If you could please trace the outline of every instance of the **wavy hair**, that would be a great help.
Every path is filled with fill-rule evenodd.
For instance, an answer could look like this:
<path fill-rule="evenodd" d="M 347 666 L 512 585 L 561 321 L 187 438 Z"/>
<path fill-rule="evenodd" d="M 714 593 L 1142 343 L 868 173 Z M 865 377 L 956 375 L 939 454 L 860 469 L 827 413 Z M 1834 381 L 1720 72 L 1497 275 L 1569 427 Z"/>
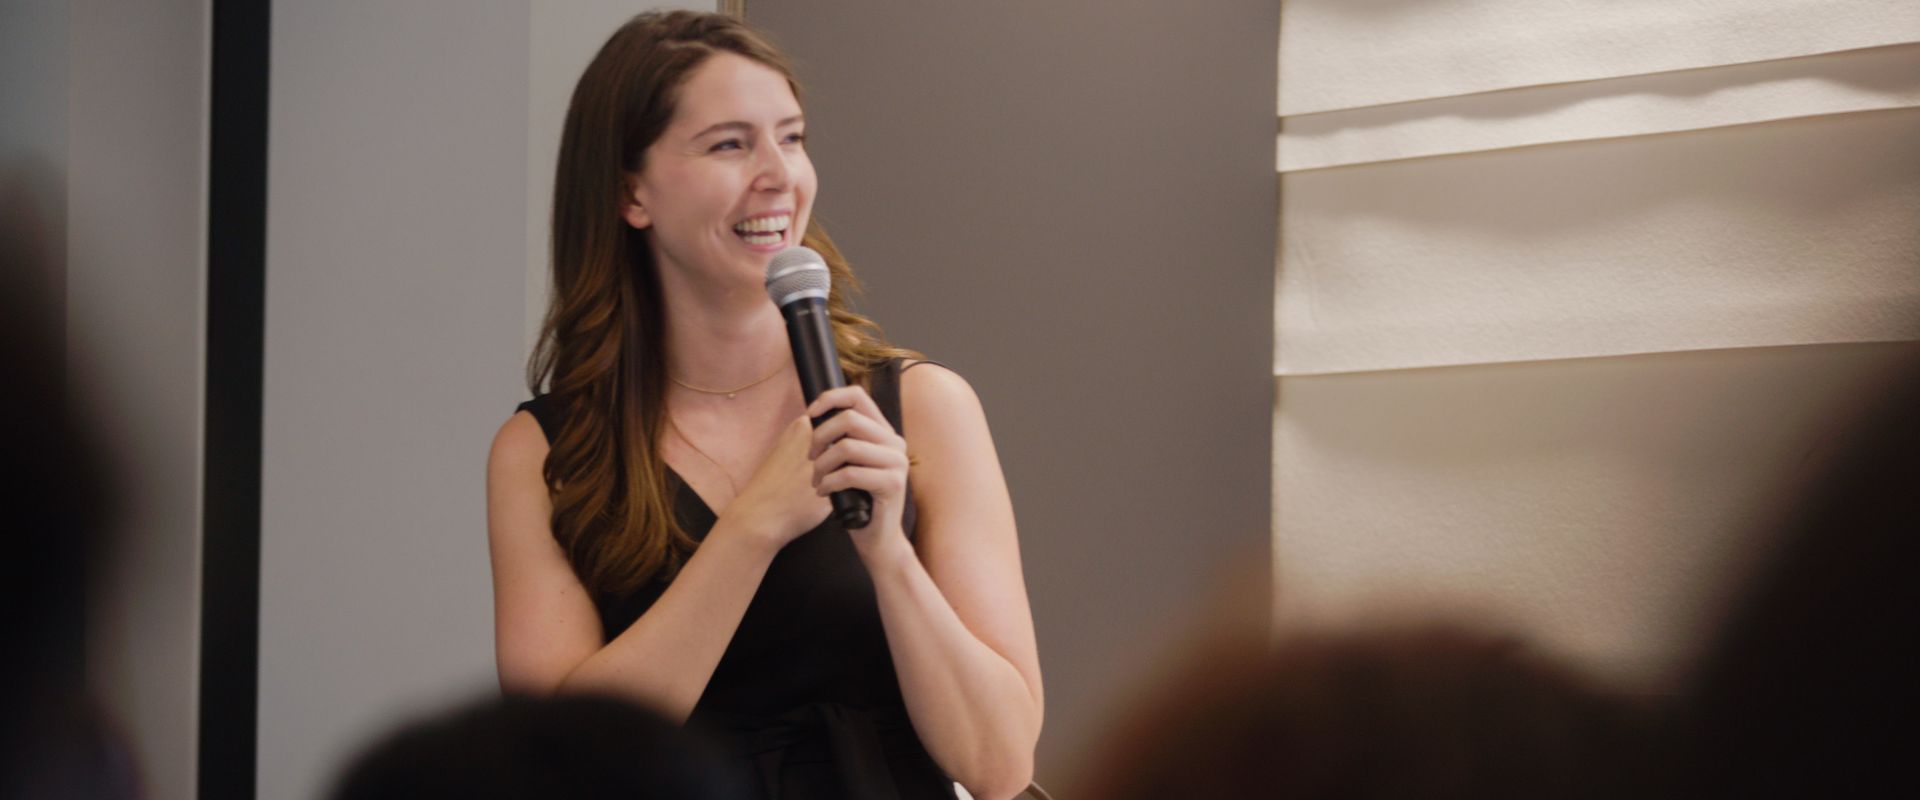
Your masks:
<path fill-rule="evenodd" d="M 665 420 L 664 306 L 657 269 L 644 232 L 630 228 L 620 216 L 626 174 L 643 170 L 645 153 L 672 120 L 679 91 L 693 71 L 715 53 L 733 52 L 781 72 L 798 98 L 801 92 L 790 63 L 764 36 L 737 19 L 719 14 L 676 11 L 643 13 L 616 30 L 587 67 L 571 96 L 558 155 L 550 241 L 551 295 L 540 336 L 527 366 L 528 387 L 537 396 L 545 386 L 565 418 L 552 440 L 543 473 L 552 499 L 551 529 L 584 586 L 600 601 L 626 596 L 653 578 L 672 578 L 696 545 L 672 513 L 676 487 L 657 446 Z M 850 382 L 867 385 L 870 372 L 889 358 L 919 354 L 889 345 L 875 322 L 851 310 L 849 296 L 861 288 L 839 250 L 816 221 L 809 224 L 802 241 L 825 257 L 832 279 L 828 308 L 841 365 Z"/>

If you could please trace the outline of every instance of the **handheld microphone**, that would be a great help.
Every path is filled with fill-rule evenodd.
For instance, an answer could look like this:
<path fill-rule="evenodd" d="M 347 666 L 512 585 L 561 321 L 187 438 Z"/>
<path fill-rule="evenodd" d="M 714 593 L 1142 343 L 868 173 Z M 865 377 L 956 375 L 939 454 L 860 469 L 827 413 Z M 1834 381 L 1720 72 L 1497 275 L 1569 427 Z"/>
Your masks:
<path fill-rule="evenodd" d="M 777 253 L 767 267 L 765 284 L 769 297 L 780 310 L 785 320 L 793 357 L 805 400 L 810 405 L 825 391 L 847 385 L 839 364 L 827 307 L 831 276 L 824 260 L 815 250 L 798 245 Z M 847 489 L 832 492 L 831 500 L 835 516 L 847 530 L 863 528 L 871 522 L 871 495 L 864 490 Z M 843 409 L 835 409 L 811 421 L 816 428 Z"/>

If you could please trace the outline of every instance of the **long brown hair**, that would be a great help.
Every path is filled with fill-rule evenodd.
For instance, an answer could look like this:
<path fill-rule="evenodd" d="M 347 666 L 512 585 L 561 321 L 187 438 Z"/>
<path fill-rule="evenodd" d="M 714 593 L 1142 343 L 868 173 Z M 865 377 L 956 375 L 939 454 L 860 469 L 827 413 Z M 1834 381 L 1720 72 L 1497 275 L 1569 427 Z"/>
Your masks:
<path fill-rule="evenodd" d="M 665 420 L 664 309 L 657 269 L 644 233 L 629 227 L 620 217 L 626 174 L 643 170 L 645 152 L 671 121 L 679 91 L 692 72 L 714 53 L 731 51 L 783 73 L 798 98 L 800 91 L 791 65 L 765 37 L 731 16 L 675 10 L 640 14 L 614 32 L 586 69 L 574 90 L 563 131 L 556 174 L 550 245 L 552 292 L 541 335 L 528 364 L 528 389 L 538 396 L 545 386 L 565 418 L 550 444 L 544 475 L 552 497 L 552 531 L 584 586 L 600 600 L 628 594 L 654 577 L 671 577 L 696 545 L 673 516 L 674 485 L 656 444 Z M 860 290 L 848 264 L 816 221 L 804 233 L 803 243 L 823 255 L 833 280 L 828 305 L 841 365 L 850 382 L 866 385 L 869 373 L 888 358 L 918 354 L 888 345 L 876 323 L 850 309 L 849 294 Z"/>

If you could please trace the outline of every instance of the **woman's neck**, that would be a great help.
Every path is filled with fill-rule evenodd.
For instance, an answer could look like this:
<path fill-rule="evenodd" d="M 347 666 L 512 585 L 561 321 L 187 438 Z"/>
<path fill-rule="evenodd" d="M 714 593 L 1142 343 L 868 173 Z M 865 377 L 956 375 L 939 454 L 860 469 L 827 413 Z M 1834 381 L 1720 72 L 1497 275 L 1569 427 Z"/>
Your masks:
<path fill-rule="evenodd" d="M 758 286 L 700 290 L 687 286 L 664 285 L 667 373 L 679 383 L 714 391 L 729 390 L 749 384 L 791 364 L 791 353 L 781 314 Z"/>

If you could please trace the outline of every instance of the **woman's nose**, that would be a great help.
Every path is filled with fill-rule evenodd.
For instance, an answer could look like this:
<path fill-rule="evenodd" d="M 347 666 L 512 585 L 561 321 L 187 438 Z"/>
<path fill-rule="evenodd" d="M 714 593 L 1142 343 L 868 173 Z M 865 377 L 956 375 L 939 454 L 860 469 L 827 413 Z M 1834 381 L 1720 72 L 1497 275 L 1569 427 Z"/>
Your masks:
<path fill-rule="evenodd" d="M 790 161 L 791 155 L 775 141 L 768 141 L 758 148 L 754 187 L 763 190 L 785 190 L 792 179 L 793 165 Z"/>

